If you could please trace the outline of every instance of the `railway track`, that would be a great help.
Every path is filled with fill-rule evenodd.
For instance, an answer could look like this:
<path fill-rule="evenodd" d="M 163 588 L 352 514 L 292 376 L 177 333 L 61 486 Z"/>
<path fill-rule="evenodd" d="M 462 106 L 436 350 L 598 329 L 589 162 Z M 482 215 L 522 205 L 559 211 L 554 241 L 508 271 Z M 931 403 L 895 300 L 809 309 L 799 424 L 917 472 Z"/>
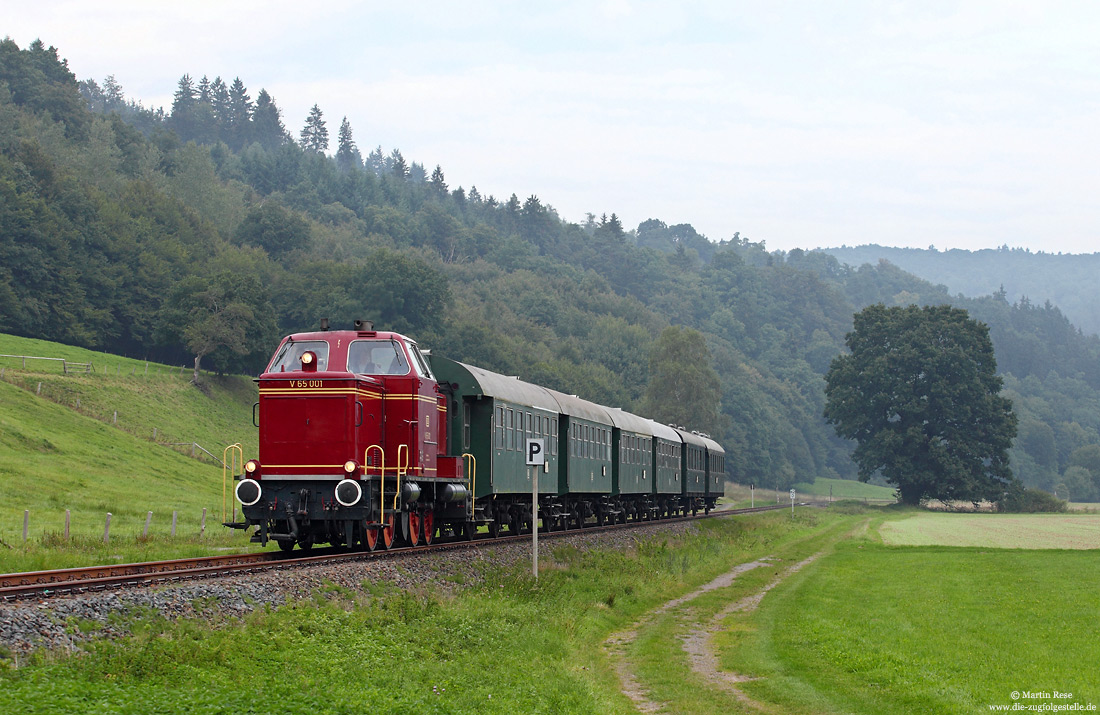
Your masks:
<path fill-rule="evenodd" d="M 277 569 L 285 569 L 335 561 L 395 558 L 416 554 L 478 547 L 484 544 L 495 544 L 530 540 L 530 532 L 510 536 L 476 538 L 470 541 L 459 539 L 442 540 L 426 546 L 402 547 L 386 551 L 350 551 L 334 548 L 289 553 L 269 552 L 201 557 L 128 564 L 97 566 L 0 575 L 0 600 L 7 602 L 31 598 L 46 598 L 95 592 L 126 587 L 147 586 L 204 578 Z M 705 515 L 618 524 L 550 532 L 540 531 L 540 540 L 628 528 L 643 529 L 650 526 L 790 508 L 788 504 L 752 508 L 717 510 Z"/>

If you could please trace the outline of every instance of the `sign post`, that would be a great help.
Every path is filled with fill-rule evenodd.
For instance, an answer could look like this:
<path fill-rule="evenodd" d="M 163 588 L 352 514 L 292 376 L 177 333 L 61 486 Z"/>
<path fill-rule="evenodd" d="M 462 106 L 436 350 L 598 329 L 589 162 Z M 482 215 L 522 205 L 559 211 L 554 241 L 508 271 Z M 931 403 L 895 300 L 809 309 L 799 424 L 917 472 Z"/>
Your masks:
<path fill-rule="evenodd" d="M 790 488 L 791 511 L 793 517 L 794 511 L 794 505 L 796 496 L 796 492 L 794 488 Z"/>
<path fill-rule="evenodd" d="M 750 500 L 751 500 L 750 504 L 753 509 L 754 507 L 754 499 L 755 485 L 751 483 L 750 488 Z"/>
<path fill-rule="evenodd" d="M 532 483 L 532 498 L 531 521 L 532 545 L 532 570 L 533 576 L 537 581 L 538 575 L 538 507 L 539 467 L 545 464 L 545 443 L 544 439 L 528 438 L 526 442 L 526 465 L 530 468 Z"/>

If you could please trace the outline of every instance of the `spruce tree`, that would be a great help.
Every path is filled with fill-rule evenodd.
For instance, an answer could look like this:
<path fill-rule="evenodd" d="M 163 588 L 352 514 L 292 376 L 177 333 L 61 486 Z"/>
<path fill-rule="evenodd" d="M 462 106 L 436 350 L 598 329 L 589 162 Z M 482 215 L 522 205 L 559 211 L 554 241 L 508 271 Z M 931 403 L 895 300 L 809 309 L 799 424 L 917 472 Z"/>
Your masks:
<path fill-rule="evenodd" d="M 338 134 L 338 146 L 336 157 L 338 167 L 344 171 L 362 168 L 362 158 L 353 138 L 352 128 L 346 116 L 344 116 L 341 123 Z"/>
<path fill-rule="evenodd" d="M 329 143 L 328 133 L 322 112 L 316 103 L 311 109 L 304 126 L 300 134 L 300 138 L 303 149 L 321 153 L 328 149 Z"/>

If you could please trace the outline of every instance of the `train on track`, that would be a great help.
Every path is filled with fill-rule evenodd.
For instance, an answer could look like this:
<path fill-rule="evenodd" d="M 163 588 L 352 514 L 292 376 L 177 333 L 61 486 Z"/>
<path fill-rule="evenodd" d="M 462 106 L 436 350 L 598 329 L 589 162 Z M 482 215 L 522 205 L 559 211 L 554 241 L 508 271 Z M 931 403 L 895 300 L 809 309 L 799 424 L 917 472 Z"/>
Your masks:
<path fill-rule="evenodd" d="M 375 330 L 369 321 L 356 321 L 353 330 L 330 330 L 324 320 L 319 331 L 285 336 L 259 379 L 259 400 L 254 407 L 254 422 L 259 428 L 259 456 L 246 462 L 234 488 L 244 519 L 225 526 L 254 530 L 253 542 L 275 541 L 284 550 L 324 543 L 371 550 L 429 543 L 443 534 L 472 539 L 481 526 L 493 536 L 532 529 L 532 503 L 537 481 L 538 518 L 547 531 L 709 512 L 722 492 L 725 479 L 724 449 L 710 437 L 432 354 L 401 334 Z M 524 449 L 528 439 L 543 440 L 545 461 L 542 467 L 527 467 Z"/>

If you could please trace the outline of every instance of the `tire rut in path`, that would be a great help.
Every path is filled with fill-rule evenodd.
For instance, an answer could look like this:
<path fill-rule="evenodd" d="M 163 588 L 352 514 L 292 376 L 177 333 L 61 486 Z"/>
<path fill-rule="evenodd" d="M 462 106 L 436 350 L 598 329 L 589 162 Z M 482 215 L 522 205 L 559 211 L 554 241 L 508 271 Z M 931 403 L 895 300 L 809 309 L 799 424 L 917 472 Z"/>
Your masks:
<path fill-rule="evenodd" d="M 770 566 L 771 556 L 740 564 L 712 581 L 685 595 L 669 601 L 645 615 L 634 624 L 632 628 L 612 634 L 604 643 L 604 647 L 612 661 L 616 673 L 619 679 L 621 692 L 629 698 L 641 713 L 656 713 L 662 708 L 663 704 L 650 699 L 648 692 L 637 678 L 625 652 L 637 638 L 639 629 L 658 616 L 678 607 L 686 604 L 699 596 L 716 589 L 729 587 L 739 575 L 755 568 Z"/>
<path fill-rule="evenodd" d="M 821 551 L 793 565 L 785 570 L 760 590 L 729 605 L 717 613 L 704 625 L 694 629 L 682 637 L 683 647 L 689 658 L 693 671 L 710 683 L 732 694 L 740 702 L 758 709 L 764 709 L 763 705 L 752 699 L 739 688 L 738 684 L 757 679 L 753 677 L 722 670 L 711 645 L 714 634 L 720 630 L 722 621 L 729 615 L 739 612 L 751 612 L 757 607 L 768 592 L 789 577 L 814 561 L 826 552 Z"/>

